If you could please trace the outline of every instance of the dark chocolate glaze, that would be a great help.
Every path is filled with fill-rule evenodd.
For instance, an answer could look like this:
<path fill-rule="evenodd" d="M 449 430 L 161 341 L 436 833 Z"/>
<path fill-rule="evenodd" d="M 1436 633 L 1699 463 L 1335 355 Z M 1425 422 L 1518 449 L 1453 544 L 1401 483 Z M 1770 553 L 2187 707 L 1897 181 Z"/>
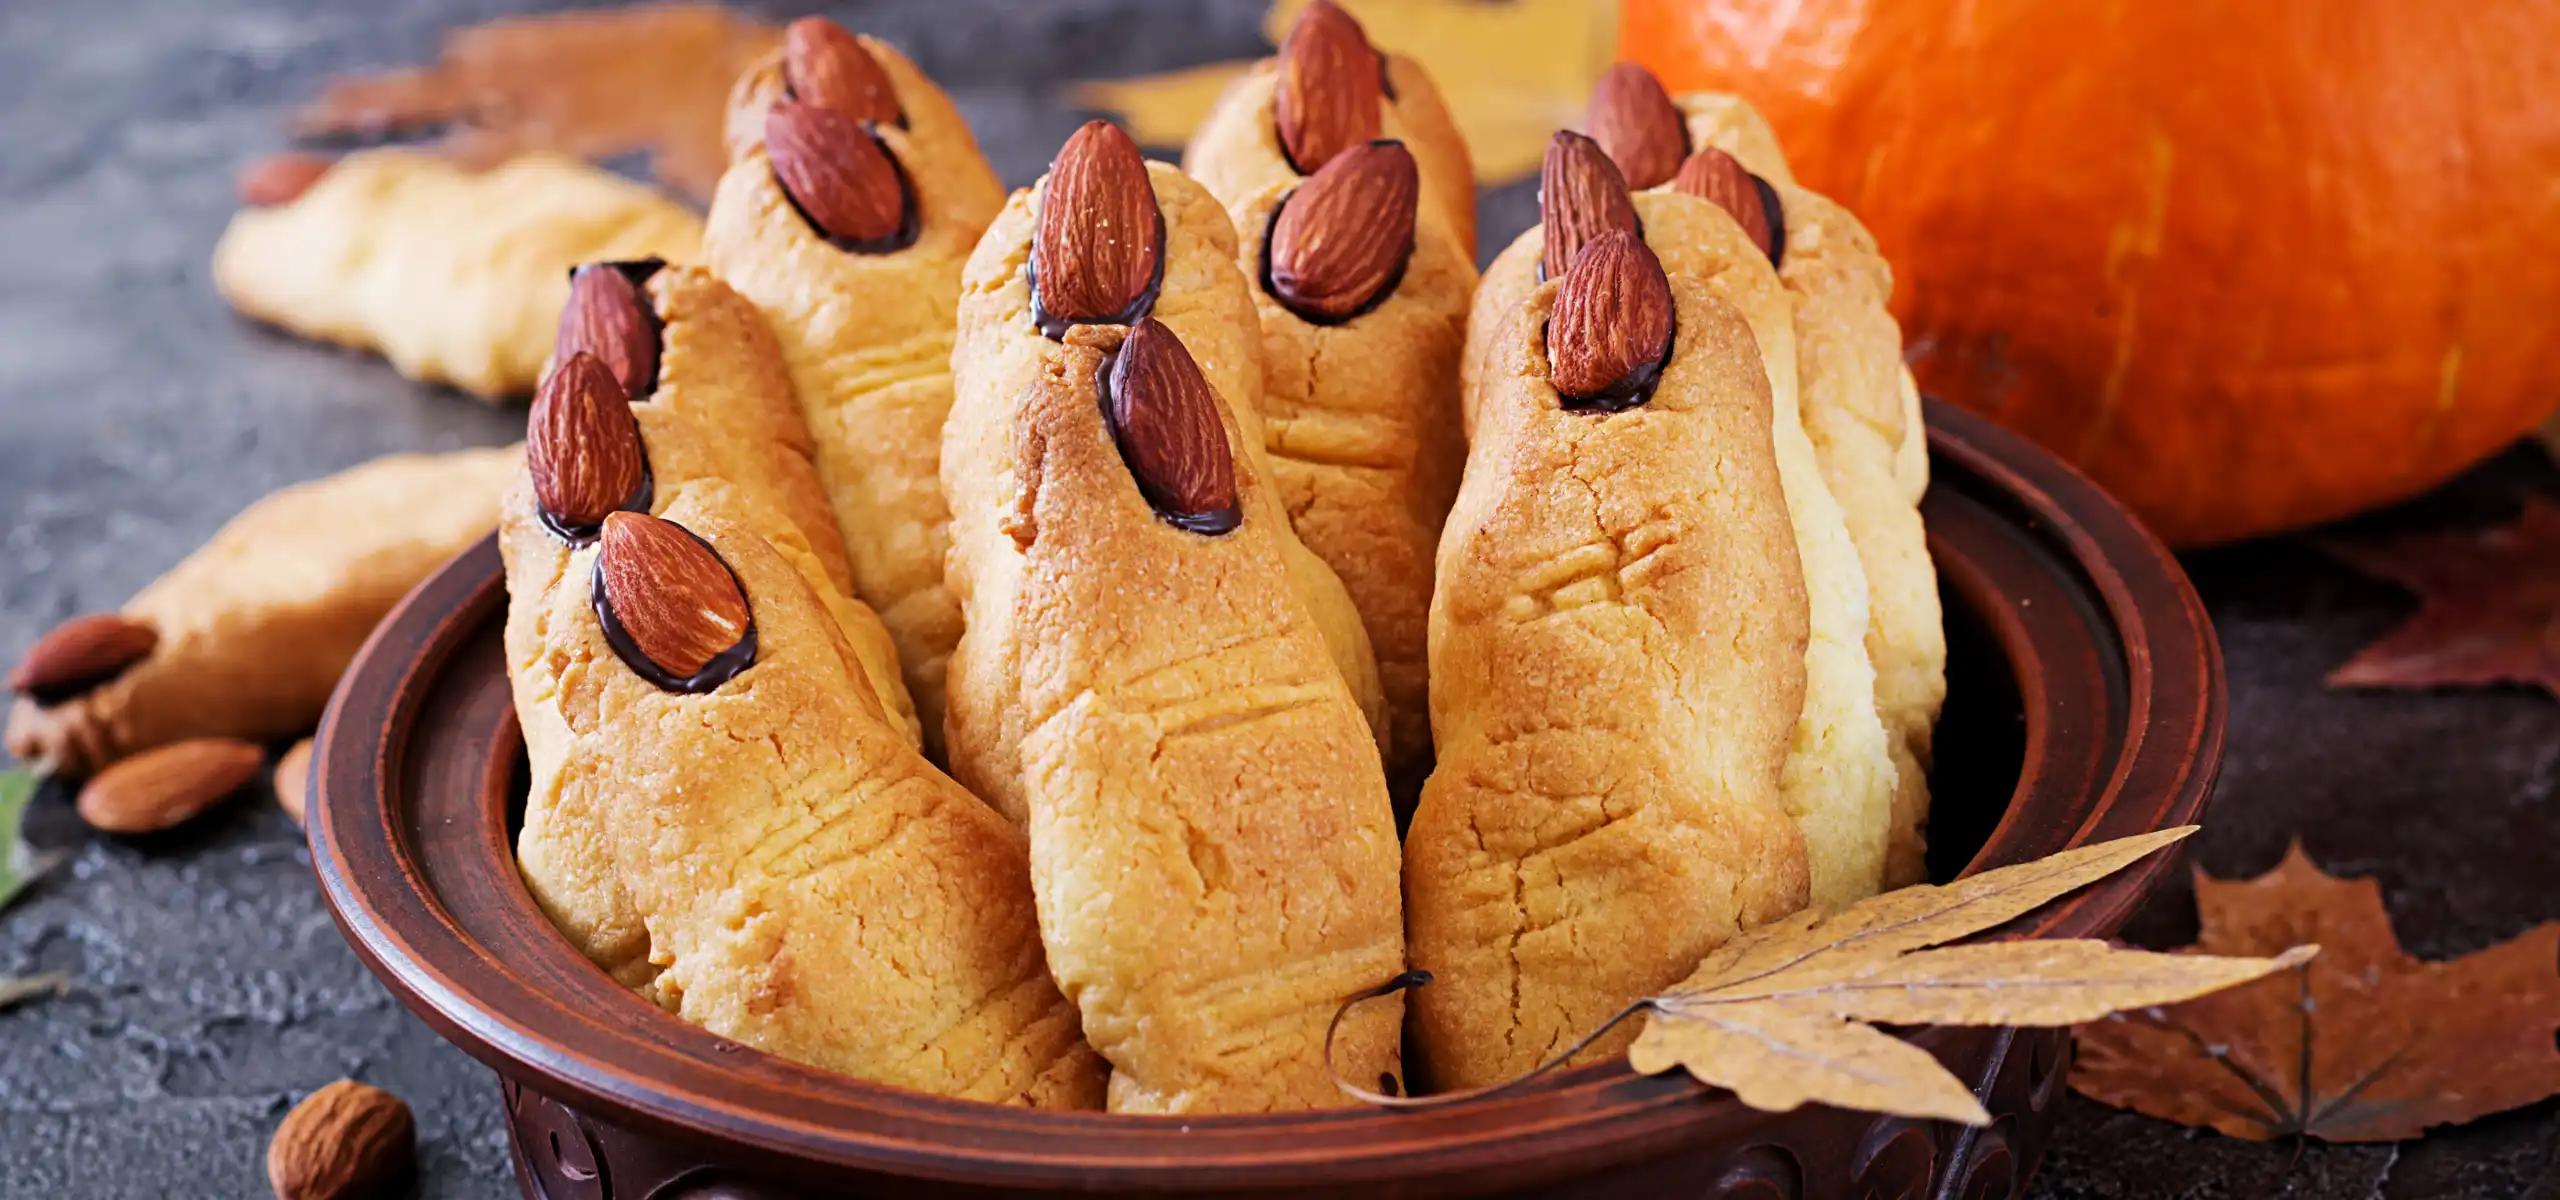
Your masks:
<path fill-rule="evenodd" d="M 572 549 L 589 545 L 599 536 L 602 522 L 580 526 L 567 525 L 536 499 L 533 506 L 541 525 Z M 654 472 L 648 460 L 646 441 L 642 437 L 641 444 L 643 472 L 632 492 L 618 507 L 616 511 L 648 512 L 654 501 Z"/>
<path fill-rule="evenodd" d="M 1033 256 L 1026 256 L 1023 273 L 1030 292 L 1030 315 L 1034 328 L 1053 341 L 1062 341 L 1067 330 L 1076 325 L 1133 325 L 1146 316 L 1160 295 L 1170 247 L 1165 221 L 1160 206 L 1157 211 L 1157 259 L 1152 277 L 1144 289 L 1120 312 L 1099 319 L 1073 320 L 1050 314 L 1043 305 Z"/>
<path fill-rule="evenodd" d="M 1786 232 L 1784 212 L 1778 195 L 1766 180 L 1757 175 L 1746 172 L 1757 191 L 1770 232 L 1769 260 L 1774 268 L 1782 263 L 1786 246 Z"/>
<path fill-rule="evenodd" d="M 1295 194 L 1295 189 L 1281 198 L 1267 220 L 1262 241 L 1257 282 L 1262 290 L 1289 311 L 1311 325 L 1328 326 L 1345 324 L 1372 311 L 1393 295 L 1400 285 L 1410 264 L 1415 246 L 1415 237 L 1409 235 L 1396 268 L 1377 290 L 1352 312 L 1336 317 L 1302 308 L 1275 287 L 1271 273 L 1272 237 L 1281 214 Z M 1368 144 L 1402 144 L 1398 139 L 1377 139 Z"/>
<path fill-rule="evenodd" d="M 875 141 L 897 175 L 902 203 L 901 221 L 896 230 L 877 239 L 856 239 L 841 237 L 830 232 L 813 219 L 779 176 L 774 176 L 777 188 L 812 234 L 843 252 L 862 255 L 880 255 L 898 252 L 911 246 L 920 234 L 921 224 L 920 205 L 910 176 L 891 147 L 879 139 L 874 124 L 865 122 L 865 132 Z"/>
<path fill-rule="evenodd" d="M 1560 407 L 1566 411 L 1605 414 L 1621 412 L 1644 405 L 1651 399 L 1669 362 L 1677 351 L 1677 320 L 1675 311 L 1673 330 L 1661 357 L 1653 363 L 1641 366 L 1607 388 L 1586 396 L 1565 396 L 1559 393 Z"/>
<path fill-rule="evenodd" d="M 1184 511 L 1134 469 L 1128 471 L 1141 495 L 1160 519 L 1179 529 L 1210 536 L 1222 535 L 1236 529 L 1242 521 L 1240 498 L 1220 508 L 1198 513 Z M 1116 351 L 1106 357 L 1096 370 L 1095 384 L 1103 421 L 1123 459 L 1124 467 L 1128 465 L 1127 449 L 1112 411 L 1112 378 L 1120 357 Z M 1231 473 L 1236 469 L 1231 462 Z"/>
<path fill-rule="evenodd" d="M 638 647 L 614 611 L 607 590 L 601 554 L 591 572 L 591 602 L 609 646 L 635 674 L 663 690 L 678 693 L 697 694 L 713 691 L 755 663 L 758 652 L 758 634 L 751 603 L 747 627 L 738 641 L 712 658 L 700 671 L 690 676 L 677 676 L 656 664 Z M 715 558 L 736 584 L 735 574 L 706 540 L 678 525 Z M 742 584 L 738 586 L 742 599 L 747 594 Z"/>

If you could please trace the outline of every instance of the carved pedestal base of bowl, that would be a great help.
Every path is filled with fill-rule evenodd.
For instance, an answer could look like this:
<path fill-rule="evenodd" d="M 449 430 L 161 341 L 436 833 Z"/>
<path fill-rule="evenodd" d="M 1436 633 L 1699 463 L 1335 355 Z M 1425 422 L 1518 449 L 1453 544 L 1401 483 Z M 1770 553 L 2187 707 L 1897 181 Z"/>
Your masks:
<path fill-rule="evenodd" d="M 749 1200 L 816 1195 L 1014 1195 L 1056 1190 L 1156 1195 L 1457 1195 L 2004 1198 L 2020 1193 L 2046 1148 L 2069 1054 L 2060 1030 L 1905 1030 L 1974 1088 L 1995 1121 L 1980 1130 L 1818 1108 L 1762 1114 L 1678 1075 L 1638 1077 L 1622 1061 L 1577 1069 L 1503 1093 L 1437 1109 L 1167 1119 L 1005 1109 L 872 1086 L 769 1057 L 695 1028 L 623 991 L 568 947 L 530 902 L 509 853 L 523 767 L 498 644 L 504 598 L 494 546 L 483 543 L 421 587 L 378 632 L 343 686 L 320 736 L 309 820 L 316 868 L 341 929 L 386 985 L 435 1030 L 497 1071 L 523 1193 L 546 1200 Z M 2219 765 L 2225 708 L 2211 627 L 2173 560 L 2114 503 L 2055 459 L 1977 418 L 1932 405 L 1934 485 L 1924 506 L 1948 612 L 1950 695 L 1935 744 L 1932 869 L 1941 878 L 2198 819 Z M 2109 935 L 2174 864 L 2163 855 L 1983 936 Z"/>

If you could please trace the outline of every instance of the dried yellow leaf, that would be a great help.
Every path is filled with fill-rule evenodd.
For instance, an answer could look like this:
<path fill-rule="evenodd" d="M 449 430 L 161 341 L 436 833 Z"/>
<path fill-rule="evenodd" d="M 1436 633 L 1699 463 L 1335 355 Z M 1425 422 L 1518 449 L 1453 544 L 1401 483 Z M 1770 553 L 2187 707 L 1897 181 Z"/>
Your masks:
<path fill-rule="evenodd" d="M 1361 23 L 1372 45 L 1416 59 L 1430 72 L 1468 145 L 1479 182 L 1499 185 L 1534 173 L 1553 130 L 1579 125 L 1591 86 L 1616 57 L 1617 4 L 1609 0 L 1336 0 Z M 1139 141 L 1152 145 L 1181 145 L 1207 116 L 1224 85 L 1249 64 L 1217 63 L 1136 79 L 1085 84 L 1076 91 L 1077 103 L 1117 113 Z M 1276 45 L 1308 0 L 1276 0 L 1265 21 L 1266 36 Z"/>
<path fill-rule="evenodd" d="M 1874 897 L 1832 917 L 1804 913 L 1738 938 L 1708 958 L 1684 983 L 1647 1002 L 1646 1026 L 1628 1053 L 1631 1065 L 1648 1075 L 1678 1067 L 1760 1109 L 1782 1112 L 1808 1102 L 1916 1117 L 1982 1123 L 1989 1118 L 1967 1088 L 1926 1052 L 1869 1027 L 1866 1023 L 2055 1026 L 2087 1021 L 2112 1012 L 2191 999 L 2297 965 L 2317 950 L 2299 946 L 2273 959 L 2151 954 L 2084 940 L 2023 940 L 1927 949 L 1997 925 L 2119 869 L 2194 832 L 2185 827 L 2092 846 L 1936 887 L 1915 887 Z"/>
<path fill-rule="evenodd" d="M 1224 89 L 1250 65 L 1239 60 L 1209 64 L 1125 80 L 1078 83 L 1071 97 L 1077 106 L 1115 113 L 1135 141 L 1148 146 L 1182 146 L 1214 108 Z"/>

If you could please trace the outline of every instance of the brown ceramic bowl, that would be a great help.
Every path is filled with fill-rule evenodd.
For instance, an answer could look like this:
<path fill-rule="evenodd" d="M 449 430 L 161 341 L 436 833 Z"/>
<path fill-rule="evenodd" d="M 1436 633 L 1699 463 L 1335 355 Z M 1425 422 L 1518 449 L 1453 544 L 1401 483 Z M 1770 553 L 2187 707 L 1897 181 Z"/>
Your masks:
<path fill-rule="evenodd" d="M 426 583 L 379 629 L 341 689 L 320 737 L 309 829 L 318 874 L 345 935 L 390 989 L 435 1030 L 498 1072 L 524 1192 L 551 1200 L 731 1200 L 816 1194 L 983 1195 L 1066 1189 L 1116 1194 L 1647 1195 L 1999 1198 L 2016 1193 L 2045 1150 L 2069 1053 L 2063 1032 L 1921 1028 L 1906 1034 L 1976 1086 L 1996 1123 L 1978 1130 L 1819 1108 L 1768 1115 L 1678 1076 L 1639 1077 L 1620 1061 L 1574 1070 L 1483 1100 L 1413 1113 L 1350 1108 L 1309 1115 L 1145 1118 L 1003 1109 L 856 1082 L 752 1051 L 682 1022 L 618 988 L 552 931 L 519 882 L 509 850 L 524 768 L 499 649 L 504 595 L 495 544 L 482 543 Z M 1969 414 L 1932 407 L 1935 480 L 1924 509 L 1948 608 L 1950 695 L 1936 743 L 1933 866 L 1938 877 L 2033 859 L 2067 847 L 2197 821 L 2218 770 L 2226 708 L 2218 652 L 2207 618 L 2175 562 L 2124 510 L 2055 458 Z M 2014 922 L 1995 936 L 2105 936 L 2172 867 L 2163 855 Z"/>

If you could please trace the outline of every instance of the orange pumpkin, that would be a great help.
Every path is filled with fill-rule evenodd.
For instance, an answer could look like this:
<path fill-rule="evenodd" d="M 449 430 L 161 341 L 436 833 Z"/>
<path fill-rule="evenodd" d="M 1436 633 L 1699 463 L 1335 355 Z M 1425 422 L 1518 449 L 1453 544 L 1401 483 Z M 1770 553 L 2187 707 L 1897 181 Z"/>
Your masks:
<path fill-rule="evenodd" d="M 2560 403 L 2560 7 L 2542 0 L 2469 0 L 2459 5 L 2324 0 L 1624 0 L 1621 47 L 1674 91 L 1735 91 L 1768 116 L 1802 182 L 1847 204 L 1872 230 L 1893 267 L 1908 356 L 1924 390 L 1986 413 L 2072 459 L 2180 544 L 2220 542 L 2332 518 L 2420 492 L 2513 441 Z"/>

